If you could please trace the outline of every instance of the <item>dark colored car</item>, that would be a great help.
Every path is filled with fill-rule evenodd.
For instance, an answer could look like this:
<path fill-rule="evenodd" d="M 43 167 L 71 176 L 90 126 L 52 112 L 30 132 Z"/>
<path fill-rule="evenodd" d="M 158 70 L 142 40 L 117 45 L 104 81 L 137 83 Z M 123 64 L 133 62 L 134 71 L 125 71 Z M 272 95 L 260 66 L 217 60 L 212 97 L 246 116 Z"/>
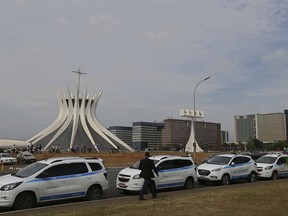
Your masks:
<path fill-rule="evenodd" d="M 17 155 L 17 159 L 19 163 L 32 163 L 37 161 L 37 159 L 33 154 L 28 151 L 23 151 L 25 152 L 21 152 Z"/>

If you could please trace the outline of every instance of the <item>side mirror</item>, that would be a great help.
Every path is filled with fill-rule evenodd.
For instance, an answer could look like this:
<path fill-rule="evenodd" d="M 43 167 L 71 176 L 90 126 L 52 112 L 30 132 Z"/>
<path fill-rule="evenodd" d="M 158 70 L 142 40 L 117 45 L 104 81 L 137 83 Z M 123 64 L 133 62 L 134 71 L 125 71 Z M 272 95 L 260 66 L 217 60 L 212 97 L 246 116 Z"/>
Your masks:
<path fill-rule="evenodd" d="M 231 166 L 235 166 L 235 162 L 231 162 Z"/>

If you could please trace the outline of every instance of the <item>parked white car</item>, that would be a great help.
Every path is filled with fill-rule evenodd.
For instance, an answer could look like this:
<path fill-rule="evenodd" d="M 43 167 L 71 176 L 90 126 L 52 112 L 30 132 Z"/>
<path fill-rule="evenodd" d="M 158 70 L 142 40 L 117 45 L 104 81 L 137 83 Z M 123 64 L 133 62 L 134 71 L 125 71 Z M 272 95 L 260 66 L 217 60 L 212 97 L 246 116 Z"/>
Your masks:
<path fill-rule="evenodd" d="M 103 163 L 102 159 L 87 158 L 81 157 L 65 157 L 61 158 L 52 158 L 39 161 L 31 164 L 13 174 L 11 174 L 0 177 L 0 207 L 12 207 L 15 209 L 22 209 L 31 208 L 42 202 L 67 199 L 79 197 L 83 197 L 87 200 L 99 199 L 101 196 L 104 190 L 108 189 L 107 170 Z"/>
<path fill-rule="evenodd" d="M 9 153 L 0 153 L 0 163 L 7 164 L 15 164 L 17 163 L 17 159 L 14 157 Z"/>
<path fill-rule="evenodd" d="M 275 180 L 279 178 L 277 177 L 287 177 L 288 175 L 288 155 L 279 153 L 275 154 L 271 154 L 265 155 L 261 157 L 256 160 L 258 172 L 258 177 L 263 178 L 269 178 Z"/>
<path fill-rule="evenodd" d="M 231 182 L 229 181 L 241 179 L 246 179 L 250 182 L 254 182 L 257 177 L 257 167 L 255 161 L 251 157 L 246 155 L 225 154 L 215 156 L 207 161 L 207 162 L 200 165 L 197 170 L 198 180 L 199 184 L 203 184 L 206 182 L 219 182 L 223 185 L 227 185 Z"/>
<path fill-rule="evenodd" d="M 196 167 L 191 156 L 180 156 L 162 155 L 149 157 L 154 161 L 157 170 L 160 176 L 152 179 L 153 185 L 156 189 L 172 188 L 177 187 L 182 187 L 185 189 L 193 189 L 194 185 L 197 180 Z M 116 187 L 120 190 L 127 191 L 140 191 L 144 182 L 144 178 L 140 178 L 140 172 L 139 167 L 140 161 L 135 163 L 135 164 L 120 171 L 117 177 L 116 183 Z"/>

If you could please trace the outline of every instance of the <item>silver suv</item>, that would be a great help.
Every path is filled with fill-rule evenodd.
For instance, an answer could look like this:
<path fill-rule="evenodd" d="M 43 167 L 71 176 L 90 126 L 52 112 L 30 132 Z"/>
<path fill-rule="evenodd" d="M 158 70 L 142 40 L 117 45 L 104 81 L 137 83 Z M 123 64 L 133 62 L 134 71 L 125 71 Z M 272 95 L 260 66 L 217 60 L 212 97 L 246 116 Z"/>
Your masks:
<path fill-rule="evenodd" d="M 257 167 L 255 161 L 249 156 L 244 155 L 228 154 L 218 155 L 213 157 L 203 164 L 198 167 L 198 183 L 203 184 L 206 182 L 220 182 L 220 184 L 225 185 L 229 184 L 231 180 L 246 179 L 250 182 L 255 182 L 257 175 Z"/>
<path fill-rule="evenodd" d="M 159 177 L 153 178 L 153 186 L 158 189 L 181 187 L 185 189 L 193 189 L 194 185 L 197 180 L 196 167 L 191 156 L 182 156 L 161 155 L 149 157 L 154 162 L 159 174 Z M 140 178 L 140 172 L 139 167 L 140 161 L 135 163 L 135 164 L 120 171 L 117 177 L 116 186 L 119 189 L 125 191 L 140 191 L 142 187 L 144 180 L 143 178 Z"/>
<path fill-rule="evenodd" d="M 104 190 L 108 189 L 107 171 L 102 160 L 103 159 L 78 157 L 64 157 L 60 158 L 52 158 L 43 160 L 33 163 L 13 174 L 11 174 L 0 177 L 0 207 L 12 207 L 15 209 L 22 209 L 31 208 L 42 202 L 60 200 L 81 197 L 85 198 L 87 200 L 100 199 Z"/>

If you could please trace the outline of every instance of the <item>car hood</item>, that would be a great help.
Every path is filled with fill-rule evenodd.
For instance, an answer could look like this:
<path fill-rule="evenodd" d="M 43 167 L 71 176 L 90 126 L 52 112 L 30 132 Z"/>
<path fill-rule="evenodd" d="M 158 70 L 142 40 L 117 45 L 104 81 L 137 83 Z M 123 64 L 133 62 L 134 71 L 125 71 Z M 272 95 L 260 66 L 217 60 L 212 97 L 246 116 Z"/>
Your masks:
<path fill-rule="evenodd" d="M 257 165 L 257 167 L 262 167 L 273 166 L 274 164 L 260 163 L 256 163 Z"/>
<path fill-rule="evenodd" d="M 219 168 L 222 168 L 227 166 L 229 165 L 221 165 L 211 164 L 203 163 L 205 164 L 201 164 L 198 168 L 198 169 L 211 170 Z"/>
<path fill-rule="evenodd" d="M 141 171 L 139 169 L 135 169 L 127 167 L 128 168 L 125 168 L 118 173 L 120 174 L 133 176 L 139 174 L 140 174 Z"/>
<path fill-rule="evenodd" d="M 10 174 L 2 176 L 0 178 L 0 187 L 2 187 L 2 186 L 10 183 L 19 182 L 25 180 L 22 178 L 18 178 L 20 177 L 13 176 Z"/>

